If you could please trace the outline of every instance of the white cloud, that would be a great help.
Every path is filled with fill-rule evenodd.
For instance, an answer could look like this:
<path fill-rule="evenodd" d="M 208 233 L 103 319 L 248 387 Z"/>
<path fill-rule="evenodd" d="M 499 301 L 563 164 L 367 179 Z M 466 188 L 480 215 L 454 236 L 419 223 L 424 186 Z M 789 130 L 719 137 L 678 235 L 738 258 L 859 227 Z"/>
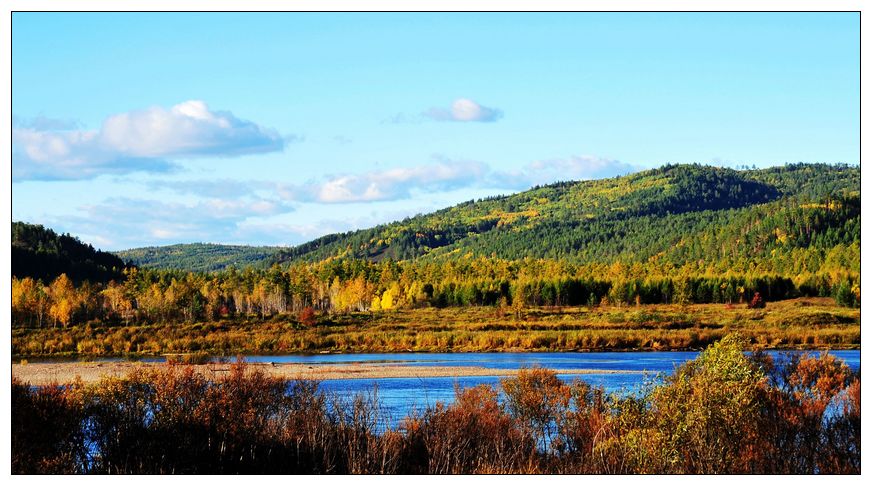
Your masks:
<path fill-rule="evenodd" d="M 449 109 L 434 107 L 422 114 L 424 116 L 439 121 L 474 122 L 493 122 L 499 120 L 503 115 L 501 110 L 484 106 L 470 99 L 464 98 L 459 98 L 453 102 Z"/>
<path fill-rule="evenodd" d="M 245 238 L 243 229 L 248 221 L 289 213 L 293 211 L 292 207 L 282 201 L 249 198 L 228 200 L 215 198 L 202 200 L 191 204 L 121 197 L 109 199 L 100 203 L 79 208 L 81 215 L 70 215 L 45 218 L 44 223 L 56 230 L 66 231 L 76 235 L 89 235 L 86 241 L 99 242 L 103 248 L 113 250 L 150 245 L 160 245 L 184 242 L 223 242 L 257 243 Z"/>
<path fill-rule="evenodd" d="M 203 101 L 190 100 L 168 108 L 156 107 L 114 115 L 106 119 L 99 130 L 63 129 L 62 125 L 44 123 L 20 123 L 13 130 L 13 177 L 17 180 L 87 179 L 103 174 L 122 174 L 136 171 L 167 172 L 176 166 L 166 159 L 206 156 L 228 157 L 282 150 L 287 140 L 274 130 L 235 117 L 232 113 L 224 111 L 211 111 Z"/>
<path fill-rule="evenodd" d="M 558 159 L 552 159 L 536 161 L 528 164 L 520 170 L 512 171 L 496 171 L 491 174 L 491 181 L 498 186 L 520 189 L 525 189 L 535 185 L 542 185 L 560 181 L 599 179 L 623 175 L 639 170 L 639 168 L 617 160 L 587 155 Z"/>
<path fill-rule="evenodd" d="M 247 239 L 242 241 L 256 241 L 260 244 L 281 245 L 297 245 L 326 235 L 374 227 L 378 225 L 401 220 L 415 215 L 428 213 L 441 208 L 428 206 L 405 206 L 401 209 L 385 209 L 376 209 L 368 213 L 355 216 L 349 216 L 343 219 L 326 218 L 308 222 L 288 223 L 272 220 L 245 221 L 238 225 L 238 234 Z"/>
<path fill-rule="evenodd" d="M 542 176 L 542 182 L 552 182 L 556 180 L 577 180 L 598 179 L 624 175 L 637 170 L 634 166 L 612 159 L 587 155 L 573 156 L 563 159 L 555 159 L 535 161 L 528 165 L 527 170 L 536 176 Z"/>
<path fill-rule="evenodd" d="M 273 190 L 281 199 L 298 202 L 347 203 L 384 201 L 412 198 L 416 193 L 447 191 L 468 187 L 491 188 L 521 190 L 558 181 L 585 180 L 611 177 L 636 171 L 640 168 L 613 159 L 591 156 L 574 156 L 563 159 L 551 159 L 532 162 L 520 169 L 511 171 L 495 170 L 483 162 L 450 159 L 434 155 L 435 163 L 413 167 L 372 171 L 356 174 L 346 174 L 331 176 L 322 181 L 315 181 L 299 185 L 262 182 L 249 185 L 250 190 Z"/>
<path fill-rule="evenodd" d="M 475 185 L 486 179 L 491 170 L 485 163 L 475 161 L 453 160 L 435 154 L 433 163 L 414 167 L 403 167 L 352 174 L 343 174 L 328 176 L 321 180 L 300 184 L 294 184 L 260 180 L 204 179 L 178 180 L 151 180 L 142 182 L 149 190 L 171 192 L 218 199 L 264 197 L 287 201 L 325 203 L 354 203 L 398 200 L 412 197 L 415 193 L 447 191 Z"/>
<path fill-rule="evenodd" d="M 304 243 L 325 235 L 344 232 L 365 227 L 374 226 L 384 221 L 366 221 L 363 225 L 358 218 L 343 221 L 334 219 L 326 219 L 304 224 L 293 224 L 272 222 L 248 221 L 240 223 L 236 233 L 243 241 L 255 241 L 259 244 L 275 245 L 279 246 L 296 245 Z"/>
<path fill-rule="evenodd" d="M 638 168 L 616 160 L 590 156 L 583 156 L 535 161 L 515 171 L 494 170 L 483 162 L 455 160 L 435 155 L 432 163 L 415 167 L 390 169 L 333 176 L 323 181 L 297 185 L 282 184 L 270 181 L 195 180 L 185 181 L 151 181 L 144 183 L 149 187 L 198 196 L 194 202 L 172 202 L 121 197 L 78 208 L 80 214 L 41 218 L 40 222 L 60 231 L 67 231 L 110 250 L 185 242 L 205 242 L 247 244 L 298 244 L 326 234 L 368 227 L 454 204 L 449 200 L 434 197 L 416 198 L 422 193 L 450 192 L 460 189 L 453 197 L 462 197 L 471 188 L 494 194 L 527 189 L 533 185 L 572 180 L 608 177 L 631 172 Z M 395 203 L 372 204 L 372 214 L 360 214 L 365 206 L 352 204 L 378 201 L 400 201 Z M 348 208 L 338 208 L 338 212 L 324 210 L 324 203 L 348 203 Z M 303 203 L 292 219 L 285 216 L 295 211 L 296 203 Z M 333 218 L 322 218 L 328 212 Z"/>
<path fill-rule="evenodd" d="M 280 195 L 286 199 L 300 201 L 310 201 L 327 203 L 369 202 L 401 199 L 411 197 L 413 191 L 437 191 L 448 190 L 469 185 L 481 179 L 488 171 L 487 165 L 480 162 L 470 161 L 457 161 L 439 158 L 435 164 L 406 168 L 398 168 L 355 174 L 333 176 L 322 182 L 314 182 L 298 186 L 290 185 L 278 185 L 277 189 Z"/>

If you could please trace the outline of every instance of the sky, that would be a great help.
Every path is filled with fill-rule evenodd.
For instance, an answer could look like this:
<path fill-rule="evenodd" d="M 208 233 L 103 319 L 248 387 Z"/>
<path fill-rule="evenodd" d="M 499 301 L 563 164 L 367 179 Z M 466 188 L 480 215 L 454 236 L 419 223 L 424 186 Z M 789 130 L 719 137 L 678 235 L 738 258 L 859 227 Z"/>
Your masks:
<path fill-rule="evenodd" d="M 15 13 L 12 18 L 12 220 L 42 224 L 106 250 L 195 242 L 262 245 L 295 245 L 329 233 L 368 227 L 482 197 L 521 191 L 538 184 L 616 176 L 672 163 L 765 167 L 795 162 L 860 163 L 860 22 L 858 13 L 632 13 L 522 14 L 242 13 Z"/>

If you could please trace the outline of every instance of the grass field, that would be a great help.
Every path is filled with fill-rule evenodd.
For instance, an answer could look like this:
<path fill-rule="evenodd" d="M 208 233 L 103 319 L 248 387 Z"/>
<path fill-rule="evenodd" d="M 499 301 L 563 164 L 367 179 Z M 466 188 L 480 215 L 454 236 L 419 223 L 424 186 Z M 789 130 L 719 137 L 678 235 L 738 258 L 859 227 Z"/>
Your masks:
<path fill-rule="evenodd" d="M 13 356 L 18 359 L 58 356 L 128 356 L 191 353 L 204 355 L 272 354 L 331 352 L 441 352 L 701 349 L 731 332 L 737 332 L 751 339 L 752 344 L 764 348 L 823 349 L 857 349 L 860 345 L 860 310 L 836 306 L 830 298 L 802 298 L 769 303 L 764 309 L 749 309 L 744 305 L 705 304 L 681 306 L 665 305 L 541 308 L 526 309 L 517 314 L 511 310 L 492 307 L 430 308 L 318 316 L 316 324 L 306 328 L 293 315 L 281 315 L 265 320 L 253 318 L 211 322 L 132 326 L 89 325 L 46 329 L 13 329 Z"/>

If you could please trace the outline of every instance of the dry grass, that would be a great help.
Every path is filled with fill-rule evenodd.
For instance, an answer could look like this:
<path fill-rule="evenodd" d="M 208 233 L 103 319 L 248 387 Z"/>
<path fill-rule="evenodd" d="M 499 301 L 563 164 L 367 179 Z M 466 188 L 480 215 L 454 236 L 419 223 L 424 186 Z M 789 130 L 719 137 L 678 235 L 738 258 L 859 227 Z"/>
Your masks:
<path fill-rule="evenodd" d="M 277 354 L 319 352 L 441 352 L 701 349 L 733 331 L 745 335 L 755 345 L 770 349 L 857 349 L 860 344 L 860 310 L 836 306 L 831 298 L 801 298 L 769 303 L 764 309 L 749 309 L 745 306 L 717 304 L 539 308 L 526 309 L 517 315 L 492 307 L 426 308 L 355 314 L 319 316 L 315 326 L 304 327 L 288 316 L 264 320 L 239 319 L 205 323 L 117 327 L 101 326 L 76 326 L 65 329 L 13 329 L 13 355 L 17 357 L 157 355 L 171 353 L 194 353 L 233 356 L 239 354 Z"/>

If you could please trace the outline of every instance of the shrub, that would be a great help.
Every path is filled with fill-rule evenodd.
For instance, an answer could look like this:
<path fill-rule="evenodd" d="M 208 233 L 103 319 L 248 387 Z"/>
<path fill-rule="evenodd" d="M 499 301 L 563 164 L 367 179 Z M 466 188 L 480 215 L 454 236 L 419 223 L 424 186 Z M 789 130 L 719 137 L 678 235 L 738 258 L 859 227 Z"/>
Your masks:
<path fill-rule="evenodd" d="M 779 364 L 768 354 L 744 355 L 749 341 L 731 333 L 663 380 L 626 396 L 611 396 L 582 382 L 564 383 L 553 371 L 537 368 L 519 371 L 518 376 L 501 380 L 505 400 L 491 385 L 456 390 L 454 404 L 437 404 L 402 420 L 398 428 L 391 428 L 375 392 L 347 400 L 325 396 L 316 382 L 276 379 L 238 360 L 223 374 L 207 378 L 188 365 L 172 365 L 136 370 L 123 378 L 108 378 L 94 385 L 77 384 L 36 388 L 12 379 L 12 473 L 222 473 L 415 473 L 467 474 L 472 473 L 731 473 L 860 473 L 860 377 L 832 356 L 794 355 Z"/>
<path fill-rule="evenodd" d="M 506 396 L 508 409 L 515 418 L 520 421 L 525 430 L 536 439 L 538 444 L 546 451 L 560 449 L 562 445 L 557 437 L 557 433 L 568 410 L 571 394 L 571 388 L 558 378 L 553 371 L 541 368 L 521 369 L 516 377 L 501 380 L 501 384 Z"/>
<path fill-rule="evenodd" d="M 750 309 L 760 309 L 765 308 L 766 304 L 759 292 L 755 292 L 751 300 L 747 306 Z"/>
<path fill-rule="evenodd" d="M 748 472 L 741 453 L 752 445 L 757 436 L 751 432 L 760 420 L 759 412 L 765 380 L 763 372 L 743 355 L 743 349 L 749 347 L 747 341 L 735 335 L 729 335 L 701 353 L 698 358 L 679 367 L 663 386 L 656 388 L 651 396 L 652 429 L 657 443 L 656 449 L 652 453 L 658 455 L 660 471 L 688 474 L 714 474 L 730 472 Z"/>
<path fill-rule="evenodd" d="M 427 466 L 425 472 L 439 474 L 467 474 L 480 472 L 497 473 L 508 473 L 522 470 L 535 447 L 533 439 L 522 431 L 500 402 L 496 390 L 484 385 L 456 391 L 456 401 L 450 406 L 438 405 L 426 411 L 421 419 L 407 421 L 406 426 L 411 441 L 420 443 L 419 449 L 424 452 Z"/>
<path fill-rule="evenodd" d="M 77 400 L 72 389 L 75 385 L 62 387 L 55 384 L 35 389 L 13 377 L 11 399 L 11 440 L 12 456 L 11 469 L 13 474 L 71 474 L 88 472 L 86 459 L 89 451 L 85 447 L 83 428 L 84 415 L 81 402 Z"/>
<path fill-rule="evenodd" d="M 299 314 L 298 319 L 301 324 L 306 327 L 313 327 L 316 323 L 316 317 L 315 312 L 313 308 L 307 305 Z"/>

